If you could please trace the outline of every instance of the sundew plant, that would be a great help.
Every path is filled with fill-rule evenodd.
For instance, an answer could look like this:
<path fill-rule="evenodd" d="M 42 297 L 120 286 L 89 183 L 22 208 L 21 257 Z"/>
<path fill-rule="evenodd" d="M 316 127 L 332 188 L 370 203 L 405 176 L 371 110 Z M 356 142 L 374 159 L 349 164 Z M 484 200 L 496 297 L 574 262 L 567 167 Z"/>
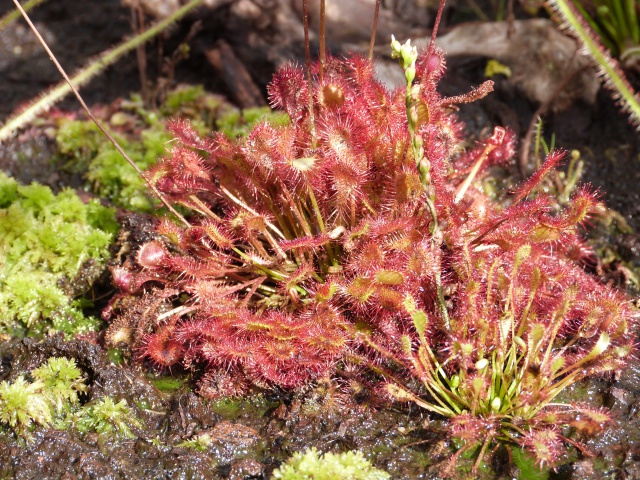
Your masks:
<path fill-rule="evenodd" d="M 566 203 L 535 188 L 564 158 L 564 152 L 552 151 L 538 171 L 514 191 L 506 206 L 497 203 L 474 186 L 489 166 L 508 163 L 514 154 L 514 134 L 501 126 L 468 152 L 461 149 L 466 127 L 454 116 L 457 106 L 490 93 L 490 81 L 463 96 L 444 98 L 435 90 L 446 69 L 443 54 L 432 41 L 425 53 L 392 40 L 392 54 L 405 72 L 406 86 L 391 92 L 375 79 L 371 61 L 355 54 L 345 58 L 327 57 L 310 68 L 308 80 L 303 69 L 290 64 L 277 72 L 268 90 L 272 106 L 287 113 L 290 123 L 279 126 L 259 122 L 244 139 L 232 140 L 217 132 L 202 138 L 185 120 L 175 119 L 166 125 L 174 139 L 166 155 L 145 176 L 168 200 L 193 212 L 179 225 L 167 217 L 158 222 L 156 238 L 143 244 L 133 259 L 111 269 L 119 292 L 103 314 L 111 323 L 106 336 L 109 344 L 133 346 L 139 358 L 166 369 L 178 365 L 203 371 L 199 389 L 204 396 L 241 395 L 253 388 L 295 389 L 341 369 L 378 384 L 378 392 L 391 401 L 412 402 L 431 413 L 450 419 L 450 435 L 463 445 L 460 452 L 481 446 L 480 459 L 492 444 L 509 443 L 528 449 L 542 466 L 558 464 L 567 441 L 563 427 L 591 434 L 610 418 L 605 411 L 585 405 L 557 403 L 558 393 L 584 378 L 622 369 L 631 352 L 637 313 L 626 296 L 583 270 L 595 254 L 580 237 L 581 227 L 604 207 L 590 186 L 578 186 Z"/>

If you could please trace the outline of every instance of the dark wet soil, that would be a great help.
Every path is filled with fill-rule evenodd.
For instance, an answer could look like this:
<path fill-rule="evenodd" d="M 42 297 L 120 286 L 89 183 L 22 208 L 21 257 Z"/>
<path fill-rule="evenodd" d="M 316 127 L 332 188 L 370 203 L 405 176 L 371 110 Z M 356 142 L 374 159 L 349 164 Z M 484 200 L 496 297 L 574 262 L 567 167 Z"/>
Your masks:
<path fill-rule="evenodd" d="M 88 377 L 89 389 L 82 403 L 106 395 L 127 400 L 146 427 L 137 431 L 138 439 L 116 441 L 99 435 L 37 427 L 28 442 L 18 439 L 8 430 L 0 431 L 0 478 L 41 479 L 198 478 L 209 479 L 268 479 L 275 467 L 293 453 L 314 445 L 321 450 L 362 449 L 377 467 L 387 470 L 394 479 L 435 478 L 452 453 L 437 420 L 411 409 L 374 409 L 334 394 L 330 384 L 316 386 L 295 395 L 270 392 L 244 400 L 208 401 L 191 391 L 188 376 L 183 386 L 169 393 L 158 390 L 145 370 L 125 364 L 115 366 L 101 347 L 84 340 L 66 341 L 57 336 L 40 343 L 30 340 L 0 343 L 0 380 L 11 380 L 38 366 L 50 356 L 74 358 Z M 546 120 L 545 131 L 556 133 L 556 146 L 579 149 L 585 161 L 585 179 L 602 190 L 606 204 L 619 211 L 635 232 L 640 230 L 640 137 L 616 109 L 607 92 L 601 92 L 595 105 L 577 105 Z M 640 367 L 634 362 L 618 379 L 603 379 L 580 385 L 568 393 L 579 400 L 594 399 L 611 408 L 617 420 L 580 455 L 573 453 L 572 461 L 551 474 L 555 479 L 640 479 Z M 50 1 L 35 10 L 33 17 L 47 28 L 60 61 L 71 71 L 88 58 L 114 44 L 130 32 L 129 11 L 116 0 L 81 1 Z M 228 8 L 204 16 L 203 27 L 192 42 L 192 54 L 175 69 L 175 80 L 203 84 L 208 90 L 225 93 L 227 89 L 204 58 L 204 52 L 224 35 L 241 59 L 245 60 L 256 84 L 263 90 L 275 65 L 265 57 L 251 63 L 259 55 L 243 45 L 243 22 L 230 18 Z M 59 78 L 47 56 L 24 42 L 18 55 L 15 50 L 0 53 L 0 114 L 1 118 Z M 463 107 L 460 114 L 474 132 L 489 132 L 493 125 L 508 125 L 522 135 L 536 107 L 505 82 L 498 82 L 496 93 L 478 103 Z M 47 164 L 52 146 L 45 136 L 23 136 L 1 149 L 0 166 L 25 182 L 34 179 L 55 186 L 74 184 L 79 180 L 63 176 L 55 165 Z M 137 66 L 133 53 L 96 79 L 82 91 L 89 103 L 108 103 L 140 88 Z M 482 81 L 483 59 L 452 60 L 443 90 L 448 96 L 462 93 Z M 612 228 L 604 238 L 608 246 L 626 263 L 640 267 L 640 235 Z M 171 52 L 186 36 L 196 17 L 182 23 L 161 41 L 163 53 Z M 213 441 L 202 451 L 177 445 L 206 433 Z M 500 478 L 518 477 L 518 471 L 508 465 L 508 457 L 496 460 Z M 157 43 L 147 49 L 150 63 L 149 78 L 158 78 Z M 61 107 L 76 110 L 74 99 L 62 103 Z M 290 53 L 300 59 L 302 48 Z M 15 39 L 1 38 L 6 47 Z M 9 7 L 8 2 L 0 7 L 0 15 Z"/>
<path fill-rule="evenodd" d="M 81 434 L 73 428 L 63 431 L 38 427 L 27 440 L 17 440 L 10 431 L 0 431 L 0 472 L 3 478 L 40 479 L 117 479 L 121 478 L 154 479 L 166 478 L 213 479 L 269 478 L 274 468 L 293 453 L 314 446 L 323 451 L 362 449 L 374 456 L 374 464 L 390 472 L 394 478 L 434 478 L 426 474 L 428 465 L 445 459 L 444 454 L 426 457 L 427 446 L 443 442 L 435 424 L 425 428 L 421 414 L 402 411 L 377 411 L 348 401 L 330 390 L 329 386 L 318 386 L 295 395 L 263 394 L 243 400 L 206 401 L 185 387 L 170 394 L 163 393 L 140 371 L 124 365 L 117 366 L 110 362 L 102 349 L 85 341 L 66 341 L 60 336 L 39 343 L 32 340 L 2 344 L 3 380 L 12 380 L 42 364 L 49 356 L 73 358 L 88 377 L 89 389 L 83 403 L 109 395 L 118 400 L 125 399 L 146 427 L 134 431 L 139 438 L 119 441 L 95 434 Z M 203 433 L 210 436 L 210 444 L 202 451 L 178 445 Z"/>

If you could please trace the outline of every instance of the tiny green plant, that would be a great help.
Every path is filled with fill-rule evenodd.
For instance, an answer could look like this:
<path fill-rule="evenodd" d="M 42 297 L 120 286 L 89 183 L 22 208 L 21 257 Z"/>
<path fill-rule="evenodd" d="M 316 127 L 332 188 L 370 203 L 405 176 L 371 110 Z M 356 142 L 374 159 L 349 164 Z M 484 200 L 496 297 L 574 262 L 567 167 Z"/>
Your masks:
<path fill-rule="evenodd" d="M 100 434 L 114 435 L 121 438 L 135 438 L 138 436 L 131 430 L 142 428 L 143 424 L 137 418 L 125 399 L 115 402 L 112 397 L 107 396 L 97 400 L 85 406 L 78 412 L 75 424 L 79 431 L 83 432 L 87 432 L 91 431 Z"/>
<path fill-rule="evenodd" d="M 313 447 L 303 452 L 295 453 L 288 461 L 273 472 L 272 480 L 387 480 L 391 478 L 387 472 L 373 467 L 360 451 L 350 451 L 338 454 L 329 452 L 323 453 Z"/>
<path fill-rule="evenodd" d="M 86 392 L 85 377 L 73 359 L 50 357 L 46 363 L 31 372 L 32 381 L 28 381 L 23 374 L 13 382 L 3 381 L 0 385 L 0 422 L 7 424 L 17 433 L 23 435 L 27 434 L 28 430 L 36 424 L 47 426 L 53 423 L 54 427 L 64 428 L 67 424 L 64 419 L 75 411 L 79 403 L 79 395 Z"/>

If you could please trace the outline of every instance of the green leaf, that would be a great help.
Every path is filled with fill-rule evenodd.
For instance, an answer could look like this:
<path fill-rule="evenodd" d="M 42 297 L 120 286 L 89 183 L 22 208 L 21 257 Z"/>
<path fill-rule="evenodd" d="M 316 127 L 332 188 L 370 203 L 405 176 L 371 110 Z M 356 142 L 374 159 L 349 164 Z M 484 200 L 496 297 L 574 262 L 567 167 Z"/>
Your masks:
<path fill-rule="evenodd" d="M 512 449 L 512 458 L 514 463 L 520 471 L 520 474 L 518 478 L 530 480 L 548 480 L 549 476 L 549 471 L 546 469 L 542 470 L 536 465 L 534 456 L 520 448 L 514 447 Z"/>

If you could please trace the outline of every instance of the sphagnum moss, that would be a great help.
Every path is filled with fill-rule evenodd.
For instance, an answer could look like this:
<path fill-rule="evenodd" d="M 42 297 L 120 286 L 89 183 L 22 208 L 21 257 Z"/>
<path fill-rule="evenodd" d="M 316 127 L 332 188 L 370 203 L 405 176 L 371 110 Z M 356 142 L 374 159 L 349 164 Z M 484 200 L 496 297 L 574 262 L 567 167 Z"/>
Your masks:
<path fill-rule="evenodd" d="M 10 427 L 19 436 L 28 440 L 30 436 L 29 432 L 37 425 L 63 430 L 76 427 L 81 433 L 93 432 L 115 438 L 136 438 L 132 430 L 140 428 L 144 425 L 135 415 L 124 399 L 117 402 L 108 396 L 97 399 L 86 405 L 81 405 L 80 396 L 87 391 L 86 376 L 73 359 L 62 357 L 51 357 L 43 365 L 31 371 L 29 375 L 22 375 L 12 382 L 4 381 L 0 383 L 0 422 Z"/>

